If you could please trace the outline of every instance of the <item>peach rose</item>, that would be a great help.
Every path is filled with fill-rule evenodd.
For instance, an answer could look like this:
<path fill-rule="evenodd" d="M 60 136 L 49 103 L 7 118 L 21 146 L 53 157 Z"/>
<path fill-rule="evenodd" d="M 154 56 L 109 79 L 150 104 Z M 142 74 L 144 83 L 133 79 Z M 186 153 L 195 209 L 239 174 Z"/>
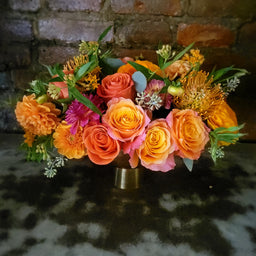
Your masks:
<path fill-rule="evenodd" d="M 181 60 L 178 60 L 176 61 L 170 65 L 164 70 L 166 75 L 171 81 L 175 79 L 178 76 L 182 78 L 188 73 L 191 68 L 191 64 L 190 66 L 189 62 Z"/>
<path fill-rule="evenodd" d="M 114 73 L 116 74 L 106 76 L 102 81 L 101 84 L 97 89 L 97 94 L 101 97 L 107 102 L 113 98 L 123 97 L 126 98 L 133 99 L 135 96 L 135 90 L 134 83 L 132 79 L 131 75 L 122 73 Z"/>
<path fill-rule="evenodd" d="M 98 125 L 91 125 L 93 126 L 88 125 L 84 127 L 83 138 L 84 144 L 86 145 L 87 151 L 88 156 L 91 161 L 96 164 L 101 165 L 109 164 L 111 162 L 117 157 L 120 151 L 120 143 L 116 140 L 110 137 L 105 126 L 101 124 L 96 124 Z"/>
<path fill-rule="evenodd" d="M 173 154 L 176 149 L 176 145 L 173 140 L 171 134 L 171 130 L 167 123 L 165 119 L 158 119 L 149 124 L 146 130 L 146 138 L 137 151 L 138 156 L 140 159 L 143 166 L 151 170 L 156 171 L 161 171 L 165 172 L 170 170 L 174 168 L 175 166 L 174 158 L 174 154 Z"/>
<path fill-rule="evenodd" d="M 143 133 L 150 120 L 144 111 L 140 106 L 134 104 L 132 100 L 128 99 L 120 98 L 115 98 L 108 102 L 108 108 L 106 112 L 102 117 L 102 121 L 108 128 L 108 132 L 112 138 L 118 140 L 122 142 L 132 142 L 135 138 Z"/>
<path fill-rule="evenodd" d="M 192 110 L 188 109 L 185 110 L 173 109 L 166 118 L 168 123 L 171 128 L 171 133 L 178 147 L 177 155 L 183 158 L 188 158 L 194 160 L 198 159 L 200 157 L 201 153 L 209 139 L 209 133 L 210 129 L 205 125 L 198 113 Z"/>
<path fill-rule="evenodd" d="M 237 118 L 235 113 L 227 103 L 228 102 L 223 101 L 221 104 L 217 105 L 209 115 L 209 117 L 207 121 L 208 126 L 213 130 L 219 127 L 223 127 L 227 128 L 235 126 L 238 126 Z M 223 142 L 218 143 L 221 145 L 228 145 L 231 143 Z"/>

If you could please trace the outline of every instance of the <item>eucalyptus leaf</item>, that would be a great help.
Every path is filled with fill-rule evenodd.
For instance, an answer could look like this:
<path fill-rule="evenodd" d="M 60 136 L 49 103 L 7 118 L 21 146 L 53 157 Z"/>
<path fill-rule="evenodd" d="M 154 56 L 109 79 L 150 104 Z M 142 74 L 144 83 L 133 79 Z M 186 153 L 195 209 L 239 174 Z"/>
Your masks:
<path fill-rule="evenodd" d="M 132 78 L 135 84 L 136 91 L 140 93 L 141 92 L 142 92 L 146 89 L 147 85 L 147 80 L 143 73 L 139 71 L 137 71 L 133 73 Z"/>
<path fill-rule="evenodd" d="M 193 168 L 193 160 L 187 158 L 183 158 L 183 161 L 188 170 L 191 172 Z"/>
<path fill-rule="evenodd" d="M 105 63 L 113 69 L 116 70 L 120 67 L 124 65 L 125 63 L 120 60 L 121 59 L 115 58 L 104 58 L 103 61 Z"/>

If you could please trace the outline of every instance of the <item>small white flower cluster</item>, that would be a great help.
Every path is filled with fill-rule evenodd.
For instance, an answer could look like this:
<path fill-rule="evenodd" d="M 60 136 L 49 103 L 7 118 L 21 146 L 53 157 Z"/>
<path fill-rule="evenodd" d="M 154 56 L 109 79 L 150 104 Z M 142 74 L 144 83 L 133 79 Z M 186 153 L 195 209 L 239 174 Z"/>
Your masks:
<path fill-rule="evenodd" d="M 235 90 L 238 86 L 240 82 L 240 79 L 235 76 L 234 78 L 230 79 L 227 80 L 227 84 L 225 86 L 224 91 L 226 95 L 226 96 L 231 92 L 235 91 Z"/>
<path fill-rule="evenodd" d="M 47 167 L 45 169 L 44 175 L 49 178 L 53 178 L 56 174 L 57 173 L 57 169 L 55 168 L 63 167 L 65 165 L 65 161 L 67 161 L 67 159 L 63 156 L 58 156 L 52 159 L 50 157 L 47 161 Z"/>
<path fill-rule="evenodd" d="M 148 93 L 142 92 L 141 93 L 137 93 L 137 96 L 135 100 L 137 104 L 141 106 L 143 108 L 148 109 L 152 111 L 157 110 L 162 106 L 162 99 L 159 95 L 158 93 L 146 94 Z"/>
<path fill-rule="evenodd" d="M 223 149 L 225 148 L 223 147 L 218 147 L 216 150 L 215 154 L 217 159 L 220 158 L 218 159 L 223 158 L 224 158 L 225 154 Z M 212 151 L 212 148 L 209 148 L 209 152 L 211 155 Z"/>

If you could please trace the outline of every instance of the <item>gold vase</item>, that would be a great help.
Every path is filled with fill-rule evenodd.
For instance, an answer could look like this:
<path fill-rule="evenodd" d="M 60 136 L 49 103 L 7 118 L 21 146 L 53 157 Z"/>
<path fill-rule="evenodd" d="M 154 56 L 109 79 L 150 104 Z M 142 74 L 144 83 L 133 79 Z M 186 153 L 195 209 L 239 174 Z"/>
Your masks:
<path fill-rule="evenodd" d="M 120 189 L 126 190 L 130 190 L 137 189 L 140 187 L 141 177 L 141 170 L 138 168 L 130 168 L 116 167 L 115 170 L 115 186 Z"/>

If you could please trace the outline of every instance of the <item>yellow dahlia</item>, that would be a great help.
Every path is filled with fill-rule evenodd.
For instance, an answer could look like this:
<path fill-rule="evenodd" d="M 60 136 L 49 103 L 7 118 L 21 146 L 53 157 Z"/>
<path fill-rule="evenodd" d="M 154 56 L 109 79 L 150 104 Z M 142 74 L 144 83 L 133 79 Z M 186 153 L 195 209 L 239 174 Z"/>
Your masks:
<path fill-rule="evenodd" d="M 52 133 L 55 129 L 59 123 L 59 119 L 57 116 L 62 112 L 58 109 L 57 109 L 53 103 L 46 102 L 42 104 L 40 104 L 35 100 L 35 96 L 36 95 L 32 94 L 28 96 L 23 96 L 23 101 L 17 103 L 15 111 L 16 117 L 18 121 L 25 131 L 31 133 L 35 135 L 47 135 Z"/>
<path fill-rule="evenodd" d="M 174 105 L 179 109 L 191 109 L 197 112 L 203 119 L 207 119 L 209 115 L 213 108 L 222 103 L 224 99 L 224 94 L 219 84 L 217 85 L 212 85 L 212 78 L 208 79 L 208 73 L 201 71 L 197 72 L 193 71 L 186 77 L 181 80 L 183 87 L 184 93 L 180 96 L 176 96 L 173 101 Z"/>
<path fill-rule="evenodd" d="M 86 155 L 87 155 L 85 146 L 82 139 L 82 127 L 78 127 L 76 134 L 71 134 L 71 130 L 70 132 L 71 125 L 67 125 L 65 121 L 63 121 L 56 129 L 54 133 L 53 132 L 54 145 L 58 150 L 60 154 L 65 156 L 70 159 L 75 158 L 75 159 L 79 159 Z"/>

